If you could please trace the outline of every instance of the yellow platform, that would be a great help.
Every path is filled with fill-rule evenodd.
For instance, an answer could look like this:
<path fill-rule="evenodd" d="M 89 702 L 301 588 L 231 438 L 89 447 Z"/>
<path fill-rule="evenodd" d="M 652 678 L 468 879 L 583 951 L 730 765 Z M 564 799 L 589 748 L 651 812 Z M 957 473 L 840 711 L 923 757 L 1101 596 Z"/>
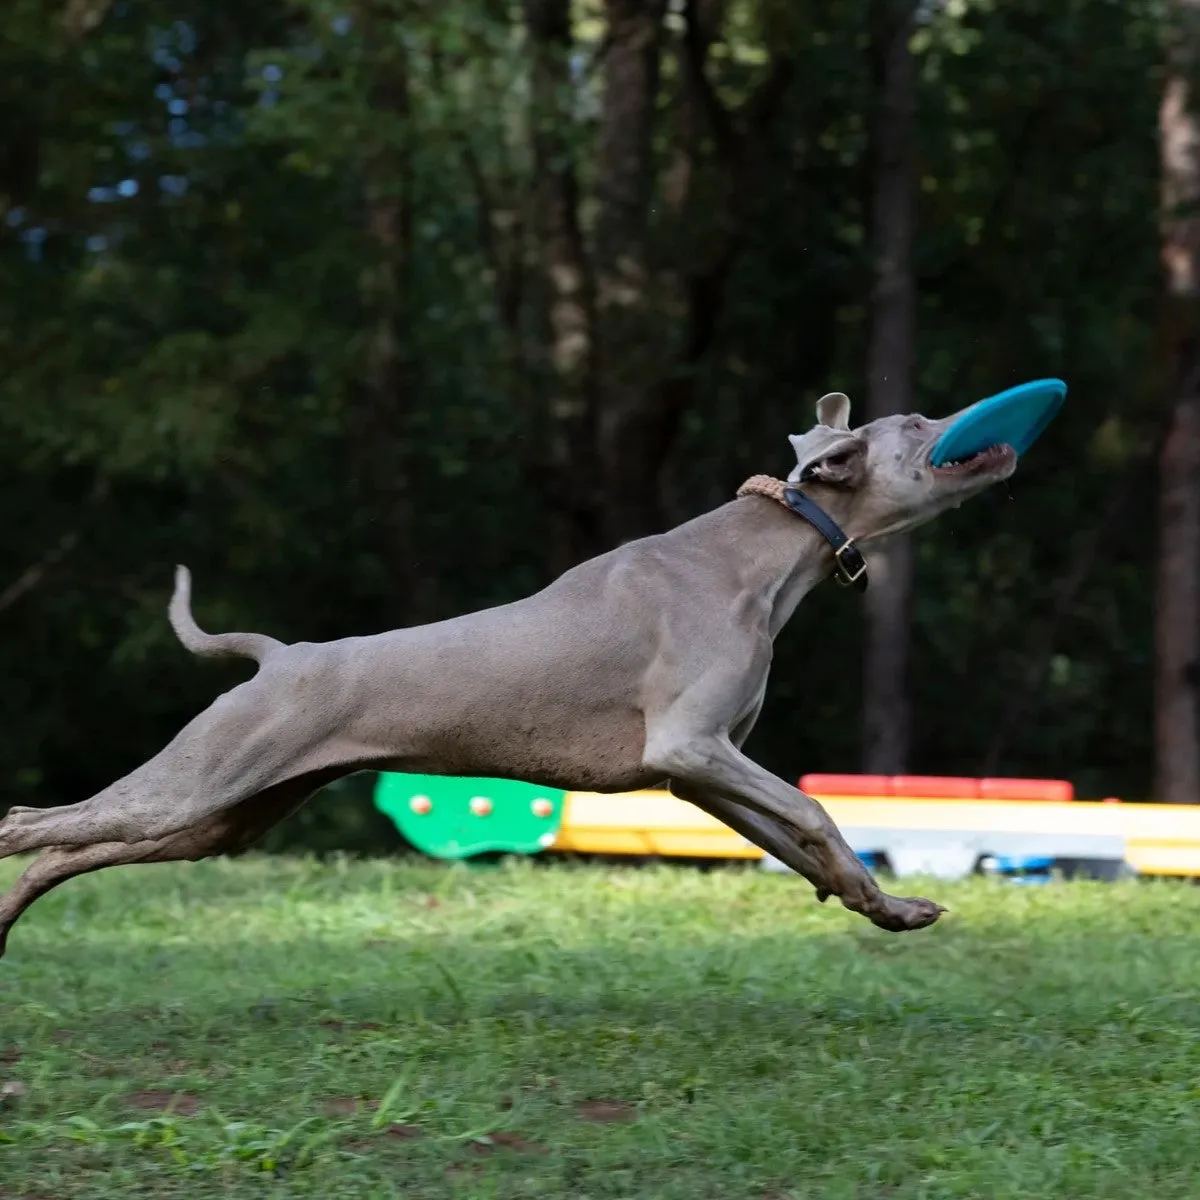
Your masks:
<path fill-rule="evenodd" d="M 972 830 L 1015 833 L 1118 834 L 1126 838 L 1126 861 L 1142 874 L 1200 876 L 1200 806 L 1084 802 L 990 801 L 944 799 L 816 796 L 840 827 L 906 830 Z M 764 853 L 712 816 L 662 790 L 615 794 L 572 792 L 565 797 L 562 823 L 551 850 L 618 855 L 761 859 Z"/>
<path fill-rule="evenodd" d="M 746 842 L 740 835 L 704 811 L 664 791 L 647 791 L 617 794 L 569 792 L 564 799 L 562 821 L 551 850 L 598 854 L 721 858 L 762 859 L 763 850 Z"/>

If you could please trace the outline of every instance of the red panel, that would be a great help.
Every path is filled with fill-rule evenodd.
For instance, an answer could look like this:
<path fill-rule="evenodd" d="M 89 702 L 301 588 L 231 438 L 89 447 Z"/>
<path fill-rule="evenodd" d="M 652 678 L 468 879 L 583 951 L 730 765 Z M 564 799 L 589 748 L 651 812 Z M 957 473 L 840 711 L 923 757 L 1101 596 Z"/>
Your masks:
<path fill-rule="evenodd" d="M 982 799 L 1068 802 L 1074 800 L 1074 790 L 1071 782 L 1060 780 L 1028 779 L 1000 779 L 981 779 L 979 794 Z"/>
<path fill-rule="evenodd" d="M 978 799 L 980 780 L 973 778 L 907 776 L 897 776 L 892 778 L 892 794 L 896 796 L 909 797 Z"/>
<path fill-rule="evenodd" d="M 879 797 L 883 796 L 1068 802 L 1074 800 L 1074 788 L 1068 781 L 1037 779 L 981 779 L 965 777 L 919 776 L 896 776 L 811 773 L 800 778 L 799 786 L 802 791 L 814 795 Z"/>
<path fill-rule="evenodd" d="M 799 782 L 800 791 L 813 795 L 838 796 L 852 795 L 861 796 L 887 796 L 892 794 L 891 785 L 891 777 L 879 775 L 827 774 L 814 774 L 803 775 Z"/>

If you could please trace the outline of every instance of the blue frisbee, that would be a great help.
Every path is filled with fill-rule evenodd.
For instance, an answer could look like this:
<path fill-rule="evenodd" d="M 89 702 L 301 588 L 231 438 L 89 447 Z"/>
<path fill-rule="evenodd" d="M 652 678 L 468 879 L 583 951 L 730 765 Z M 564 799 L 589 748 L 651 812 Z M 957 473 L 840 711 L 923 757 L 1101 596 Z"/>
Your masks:
<path fill-rule="evenodd" d="M 1024 383 L 980 401 L 968 409 L 942 436 L 933 449 L 931 461 L 934 467 L 965 460 L 991 447 L 1007 443 L 1020 457 L 1028 450 L 1061 408 L 1067 391 L 1067 385 L 1059 379 L 1049 378 Z"/>

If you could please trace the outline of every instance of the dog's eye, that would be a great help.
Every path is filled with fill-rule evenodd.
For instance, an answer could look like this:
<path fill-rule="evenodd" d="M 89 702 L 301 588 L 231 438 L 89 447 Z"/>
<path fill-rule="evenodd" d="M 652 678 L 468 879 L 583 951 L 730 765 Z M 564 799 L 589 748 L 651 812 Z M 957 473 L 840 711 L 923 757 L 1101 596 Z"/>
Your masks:
<path fill-rule="evenodd" d="M 913 415 L 907 418 L 903 424 L 902 428 L 907 431 L 916 431 L 922 429 L 926 423 L 923 417 Z"/>
<path fill-rule="evenodd" d="M 852 455 L 852 451 L 847 450 L 828 456 L 825 460 L 825 464 L 833 466 L 838 466 L 845 465 L 850 459 Z"/>

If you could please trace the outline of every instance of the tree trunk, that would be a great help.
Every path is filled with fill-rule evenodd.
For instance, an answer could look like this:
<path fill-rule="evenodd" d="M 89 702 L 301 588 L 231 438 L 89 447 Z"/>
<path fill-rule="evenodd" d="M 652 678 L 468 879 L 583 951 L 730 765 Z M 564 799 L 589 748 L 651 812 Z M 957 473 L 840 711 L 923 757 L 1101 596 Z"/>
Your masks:
<path fill-rule="evenodd" d="M 1197 364 L 1192 361 L 1190 387 L 1180 390 L 1174 399 L 1171 426 L 1160 457 L 1156 633 L 1156 798 L 1159 802 L 1200 804 L 1200 705 L 1197 698 L 1200 681 L 1200 465 L 1200 393 L 1196 389 Z"/>
<path fill-rule="evenodd" d="M 913 0 L 873 0 L 871 50 L 873 109 L 870 132 L 872 281 L 868 357 L 867 420 L 912 410 L 915 300 L 912 268 L 913 210 L 914 63 L 909 46 L 915 10 Z M 910 538 L 902 536 L 889 539 L 871 555 L 871 583 L 866 594 L 863 696 L 863 771 L 890 775 L 905 771 L 909 745 L 909 703 L 907 680 L 913 564 Z"/>
<path fill-rule="evenodd" d="M 407 421 L 414 384 L 414 365 L 410 345 L 410 279 L 413 232 L 413 175 L 408 137 L 411 106 L 408 53 L 390 26 L 391 10 L 367 3 L 359 8 L 360 19 L 378 48 L 372 58 L 367 100 L 374 117 L 373 138 L 363 147 L 362 170 L 366 232 L 373 246 L 373 259 L 363 273 L 360 288 L 365 324 L 363 361 L 350 420 L 354 465 L 363 511 L 371 514 L 375 531 L 370 543 L 386 568 L 390 586 L 386 602 L 393 615 L 404 621 L 416 621 L 430 609 L 434 579 L 415 568 L 415 534 Z"/>
<path fill-rule="evenodd" d="M 612 545 L 659 530 L 662 522 L 660 478 L 665 445 L 671 440 L 663 424 L 669 414 L 659 392 L 663 346 L 670 336 L 651 294 L 647 241 L 647 217 L 653 179 L 653 136 L 658 97 L 665 0 L 605 0 L 604 92 L 597 171 L 598 210 L 595 245 L 597 284 L 597 312 L 601 337 L 601 381 L 598 434 L 602 467 L 606 540 Z"/>
<path fill-rule="evenodd" d="M 589 256 L 581 231 L 579 186 L 559 97 L 571 91 L 568 0 L 525 0 L 525 21 L 532 47 L 536 218 L 548 301 L 548 349 L 558 387 L 551 405 L 555 469 L 549 473 L 554 506 L 568 514 L 574 528 L 558 557 L 560 567 L 601 549 L 662 528 L 662 474 L 685 413 L 695 402 L 697 371 L 715 341 L 730 271 L 743 241 L 753 177 L 762 166 L 764 138 L 795 72 L 791 57 L 776 56 L 760 86 L 736 112 L 725 111 L 705 75 L 707 52 L 722 19 L 722 0 L 686 0 L 680 84 L 685 93 L 679 150 L 664 195 L 677 227 L 687 227 L 701 123 L 708 125 L 727 190 L 726 200 L 699 222 L 707 234 L 688 244 L 677 270 L 650 261 L 648 219 L 655 180 L 653 138 L 659 95 L 666 0 L 606 0 L 602 55 L 604 90 L 596 168 L 594 245 Z"/>
<path fill-rule="evenodd" d="M 524 11 L 532 57 L 532 113 L 534 165 L 534 213 L 545 300 L 546 353 L 553 382 L 548 408 L 548 462 L 538 478 L 554 512 L 550 570 L 555 575 L 603 548 L 598 500 L 600 474 L 596 451 L 595 354 L 595 309 L 594 286 L 579 221 L 579 184 L 567 132 L 570 117 L 563 109 L 563 97 L 570 93 L 570 0 L 526 0 Z"/>
<path fill-rule="evenodd" d="M 1164 338 L 1170 391 L 1168 429 L 1159 460 L 1159 540 L 1157 569 L 1155 710 L 1156 738 L 1156 799 L 1163 802 L 1200 803 L 1200 315 L 1200 128 L 1195 111 L 1194 83 L 1200 47 L 1200 0 L 1175 0 L 1168 70 L 1159 119 L 1162 185 L 1162 256 L 1165 273 L 1165 307 Z"/>

